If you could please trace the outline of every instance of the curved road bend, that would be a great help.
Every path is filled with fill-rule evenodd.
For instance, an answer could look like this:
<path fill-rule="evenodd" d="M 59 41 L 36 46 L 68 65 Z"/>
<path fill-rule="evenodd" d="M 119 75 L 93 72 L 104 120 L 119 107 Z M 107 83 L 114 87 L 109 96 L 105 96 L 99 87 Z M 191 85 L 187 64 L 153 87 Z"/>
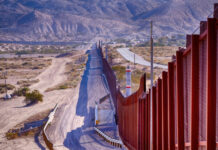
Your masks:
<path fill-rule="evenodd" d="M 118 52 L 127 60 L 134 63 L 134 53 L 129 50 L 129 48 L 118 48 L 117 51 Z M 135 55 L 135 63 L 146 66 L 150 66 L 150 62 L 145 60 L 140 56 L 136 54 Z M 162 68 L 163 69 L 167 69 L 168 67 L 167 65 L 163 65 L 155 63 L 154 62 L 154 67 Z"/>
<path fill-rule="evenodd" d="M 106 95 L 110 93 L 107 87 L 104 75 L 102 61 L 102 55 L 99 49 L 98 50 L 94 45 L 91 50 L 87 51 L 88 53 L 88 60 L 86 65 L 86 69 L 84 72 L 80 86 L 77 87 L 77 90 L 75 90 L 74 97 L 70 99 L 60 106 L 58 108 L 56 112 L 55 117 L 51 125 L 48 127 L 46 132 L 50 141 L 54 144 L 54 148 L 60 150 L 58 149 L 83 150 L 87 149 L 90 150 L 103 150 L 116 149 L 115 147 L 106 142 L 100 137 L 96 133 L 93 128 L 94 126 L 94 118 L 95 102 Z M 103 132 L 105 132 L 114 138 L 119 138 L 117 129 L 114 120 L 109 119 L 107 123 L 104 124 L 99 127 Z M 111 98 L 102 104 L 105 109 L 110 110 L 114 110 Z"/>

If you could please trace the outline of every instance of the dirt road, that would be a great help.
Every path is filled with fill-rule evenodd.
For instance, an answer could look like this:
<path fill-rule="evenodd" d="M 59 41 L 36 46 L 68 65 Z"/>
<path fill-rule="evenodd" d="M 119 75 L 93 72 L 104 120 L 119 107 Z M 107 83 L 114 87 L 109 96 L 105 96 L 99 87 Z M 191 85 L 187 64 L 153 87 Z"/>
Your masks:
<path fill-rule="evenodd" d="M 43 92 L 50 87 L 52 87 L 66 80 L 66 76 L 64 74 L 65 68 L 65 64 L 71 60 L 68 58 L 53 58 L 52 60 L 52 64 L 43 72 L 35 79 L 39 79 L 39 82 L 35 84 L 34 84 L 29 88 L 34 89 L 36 89 L 40 91 L 41 92 Z"/>
<path fill-rule="evenodd" d="M 20 149 L 18 150 L 26 149 L 24 150 L 35 149 L 41 149 L 46 146 L 44 146 L 39 144 L 37 137 L 33 138 L 21 138 L 13 140 L 7 140 L 4 135 L 10 129 L 21 122 L 34 115 L 53 108 L 58 102 L 60 103 L 66 99 L 73 97 L 74 94 L 73 89 L 61 90 L 54 91 L 48 92 L 44 92 L 47 88 L 51 87 L 65 80 L 67 78 L 64 74 L 65 65 L 69 60 L 69 58 L 53 58 L 51 66 L 50 66 L 36 78 L 40 79 L 40 81 L 36 84 L 30 87 L 32 89 L 36 89 L 42 92 L 44 96 L 44 101 L 35 105 L 29 107 L 25 107 L 25 103 L 23 102 L 24 98 L 25 97 L 20 97 L 7 101 L 0 101 L 0 149 L 9 150 Z"/>

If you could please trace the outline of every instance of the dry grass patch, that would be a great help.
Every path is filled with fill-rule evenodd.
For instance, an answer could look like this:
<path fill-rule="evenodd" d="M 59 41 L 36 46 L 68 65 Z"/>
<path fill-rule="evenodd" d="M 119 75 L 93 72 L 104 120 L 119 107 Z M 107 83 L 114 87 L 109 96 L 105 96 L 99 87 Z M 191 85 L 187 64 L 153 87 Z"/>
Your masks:
<path fill-rule="evenodd" d="M 29 79 L 27 80 L 23 80 L 17 81 L 17 85 L 19 85 L 21 87 L 27 87 L 31 86 L 31 85 L 39 82 L 39 79 L 33 80 Z"/>
<path fill-rule="evenodd" d="M 163 46 L 159 47 L 154 47 L 154 61 L 155 63 L 164 64 L 166 65 L 170 60 L 171 62 L 171 56 L 175 55 L 177 50 L 178 50 L 178 47 L 172 46 Z M 150 47 L 134 47 L 130 48 L 131 51 L 139 55 L 145 59 L 145 60 L 150 61 Z"/>
<path fill-rule="evenodd" d="M 24 126 L 24 124 L 33 122 L 45 119 L 46 117 L 47 119 L 47 117 L 51 111 L 49 108 L 48 110 L 41 112 L 30 117 L 16 125 L 13 129 L 7 130 L 9 131 L 5 133 L 5 137 L 9 140 L 10 140 L 22 137 L 33 137 L 33 136 L 41 131 L 43 127 L 43 125 L 40 126 L 32 129 L 30 129 L 26 131 L 22 131 L 22 129 Z"/>
<path fill-rule="evenodd" d="M 41 120 L 47 117 L 50 113 L 52 109 L 48 109 L 46 110 L 31 116 L 25 120 L 16 125 L 14 128 L 19 128 L 23 127 L 24 124 L 27 123 L 36 121 Z"/>
<path fill-rule="evenodd" d="M 116 47 L 108 46 L 108 61 L 110 65 L 119 65 L 128 63 L 128 61 L 127 60 L 123 58 L 121 54 L 116 51 L 118 50 L 115 50 L 119 47 Z M 105 51 L 103 51 L 104 53 L 104 57 L 105 55 Z"/>
<path fill-rule="evenodd" d="M 29 79 L 35 77 L 43 71 L 43 69 L 47 68 L 51 63 L 52 60 L 51 59 L 37 58 L 0 58 L 0 70 L 3 72 L 7 71 L 7 78 L 11 78 L 15 77 L 18 78 L 22 78 Z M 2 74 L 0 74 L 0 79 L 4 79 L 4 75 Z"/>
<path fill-rule="evenodd" d="M 0 84 L 0 92 L 1 94 L 6 92 L 6 89 L 7 87 L 7 90 L 13 90 L 15 87 L 14 86 L 10 84 L 6 84 L 6 86 L 5 88 L 5 84 Z"/>
<path fill-rule="evenodd" d="M 50 65 L 51 65 L 51 59 L 35 58 L 0 58 L 0 66 L 3 70 L 14 69 L 34 69 L 38 67 L 40 69 L 47 67 Z"/>

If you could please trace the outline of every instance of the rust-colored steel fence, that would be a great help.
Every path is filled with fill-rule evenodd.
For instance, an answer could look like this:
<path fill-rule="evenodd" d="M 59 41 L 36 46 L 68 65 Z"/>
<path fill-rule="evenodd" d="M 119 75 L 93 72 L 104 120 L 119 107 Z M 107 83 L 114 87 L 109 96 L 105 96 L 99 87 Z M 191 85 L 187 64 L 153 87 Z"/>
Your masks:
<path fill-rule="evenodd" d="M 118 119 L 119 133 L 121 137 L 123 142 L 128 148 L 133 149 L 138 149 L 138 146 L 144 145 L 145 134 L 145 128 L 144 130 L 145 125 L 145 121 L 144 121 L 146 113 L 144 107 L 148 105 L 146 105 L 141 104 L 145 102 L 145 98 L 143 94 L 144 94 L 146 90 L 146 86 L 145 79 L 146 79 L 145 75 L 141 78 L 139 90 L 130 96 L 126 98 L 124 98 L 122 94 L 118 89 L 117 94 L 117 111 Z M 138 104 L 140 103 L 141 105 Z"/>
<path fill-rule="evenodd" d="M 130 149 L 141 150 L 147 149 L 160 150 L 178 150 L 190 149 L 195 150 L 213 150 L 218 149 L 218 4 L 215 4 L 214 18 L 208 18 L 207 20 L 200 23 L 200 35 L 187 35 L 187 45 L 186 49 L 180 48 L 176 53 L 176 59 L 168 63 L 168 72 L 162 72 L 162 78 L 158 79 L 154 87 L 152 87 L 152 92 L 149 89 L 146 93 L 146 77 L 145 75 L 141 78 L 139 90 L 126 98 L 123 97 L 119 90 L 117 92 L 117 111 L 119 132 L 124 144 Z M 150 117 L 151 109 L 152 111 L 152 119 Z M 150 126 L 150 121 L 152 120 L 152 128 Z M 150 107 L 150 101 L 152 104 L 152 109 Z M 150 136 L 151 128 L 152 130 L 152 136 Z M 151 93 L 152 95 L 152 101 L 150 99 Z"/>

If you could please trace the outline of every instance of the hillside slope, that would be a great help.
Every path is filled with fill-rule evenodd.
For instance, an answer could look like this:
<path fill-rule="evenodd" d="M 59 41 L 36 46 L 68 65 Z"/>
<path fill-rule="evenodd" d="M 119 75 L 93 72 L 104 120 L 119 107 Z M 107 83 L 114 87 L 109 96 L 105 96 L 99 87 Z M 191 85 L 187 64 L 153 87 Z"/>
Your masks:
<path fill-rule="evenodd" d="M 84 40 L 89 40 L 96 37 L 111 38 L 125 37 L 134 38 L 136 37 L 141 38 L 149 33 L 149 20 L 153 20 L 155 23 L 155 34 L 159 36 L 192 32 L 198 25 L 200 21 L 213 11 L 213 4 L 217 0 L 135 0 L 134 1 L 128 0 L 60 0 L 0 0 L 0 41 L 61 41 Z"/>

